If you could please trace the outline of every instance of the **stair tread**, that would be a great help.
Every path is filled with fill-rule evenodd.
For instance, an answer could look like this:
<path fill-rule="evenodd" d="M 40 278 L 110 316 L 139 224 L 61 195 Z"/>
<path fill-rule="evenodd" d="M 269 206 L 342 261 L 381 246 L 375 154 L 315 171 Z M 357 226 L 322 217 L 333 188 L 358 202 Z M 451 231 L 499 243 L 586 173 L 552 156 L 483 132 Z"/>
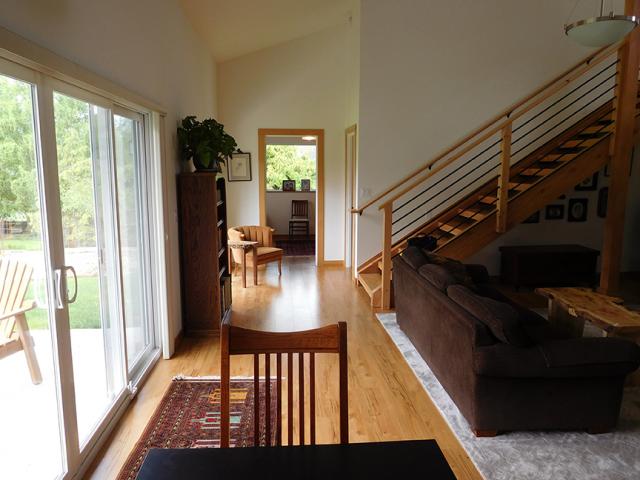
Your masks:
<path fill-rule="evenodd" d="M 581 153 L 588 147 L 580 146 L 559 146 L 554 149 L 554 152 L 562 153 L 563 154 Z"/>
<path fill-rule="evenodd" d="M 360 283 L 369 295 L 369 296 L 373 296 L 374 293 L 381 288 L 382 282 L 382 275 L 379 273 L 362 273 L 357 277 Z"/>
<path fill-rule="evenodd" d="M 582 132 L 577 135 L 573 138 L 582 140 L 583 139 L 599 139 L 607 135 L 608 135 L 609 132 L 601 130 L 593 132 Z"/>

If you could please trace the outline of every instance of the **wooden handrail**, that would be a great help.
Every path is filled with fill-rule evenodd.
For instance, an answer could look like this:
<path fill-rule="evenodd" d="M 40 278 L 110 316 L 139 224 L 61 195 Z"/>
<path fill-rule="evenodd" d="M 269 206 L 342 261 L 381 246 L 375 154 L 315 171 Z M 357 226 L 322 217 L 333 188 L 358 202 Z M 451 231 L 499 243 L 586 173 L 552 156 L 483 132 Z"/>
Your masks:
<path fill-rule="evenodd" d="M 410 187 L 406 187 L 385 201 L 378 209 L 383 210 L 386 204 L 390 204 L 442 169 L 503 128 L 551 96 L 576 78 L 582 75 L 616 51 L 628 40 L 626 38 L 621 41 L 607 47 L 603 47 L 583 59 L 562 73 L 521 99 L 504 109 L 498 114 L 475 129 L 451 146 L 444 149 L 428 162 L 412 172 L 357 208 L 351 209 L 351 213 L 362 214 L 364 210 L 387 196 L 408 182 L 420 176 L 416 181 L 412 182 Z M 486 130 L 493 125 L 496 126 L 462 151 L 457 153 L 436 169 L 432 168 L 434 164 L 440 161 L 447 156 L 455 152 L 476 136 Z M 526 103 L 537 97 L 547 90 L 547 92 L 535 101 L 520 110 Z M 429 170 L 426 175 L 421 175 L 427 170 Z M 496 125 L 501 119 L 505 120 Z"/>

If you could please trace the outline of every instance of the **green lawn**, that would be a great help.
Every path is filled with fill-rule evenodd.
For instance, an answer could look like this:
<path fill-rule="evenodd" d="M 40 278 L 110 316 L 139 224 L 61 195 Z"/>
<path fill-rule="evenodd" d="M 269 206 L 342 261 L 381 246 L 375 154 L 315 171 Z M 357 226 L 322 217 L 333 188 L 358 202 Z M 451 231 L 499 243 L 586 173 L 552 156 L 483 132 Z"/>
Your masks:
<path fill-rule="evenodd" d="M 71 329 L 97 328 L 101 328 L 100 317 L 99 288 L 97 277 L 78 277 L 78 294 L 76 302 L 69 306 L 70 323 Z M 27 321 L 31 329 L 48 329 L 47 313 L 45 309 L 38 308 L 27 312 Z M 26 299 L 34 299 L 31 284 Z"/>
<path fill-rule="evenodd" d="M 21 236 L 19 237 L 18 236 L 11 238 L 4 238 L 0 240 L 0 251 L 5 250 L 41 250 L 42 246 L 40 238 L 38 237 L 25 238 Z"/>

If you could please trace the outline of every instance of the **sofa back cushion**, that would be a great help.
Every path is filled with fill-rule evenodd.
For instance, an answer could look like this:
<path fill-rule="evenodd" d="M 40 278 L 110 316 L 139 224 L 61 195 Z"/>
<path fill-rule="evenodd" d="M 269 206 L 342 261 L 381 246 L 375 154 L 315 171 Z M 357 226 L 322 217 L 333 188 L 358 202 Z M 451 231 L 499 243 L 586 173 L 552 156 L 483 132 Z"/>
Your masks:
<path fill-rule="evenodd" d="M 421 248 L 414 246 L 410 246 L 401 253 L 402 258 L 414 269 L 417 270 L 422 266 L 428 262 L 428 258 Z"/>
<path fill-rule="evenodd" d="M 494 336 L 502 342 L 519 347 L 525 347 L 529 346 L 533 343 L 526 333 L 521 324 L 517 310 L 510 305 L 490 298 L 481 296 L 461 285 L 452 285 L 447 288 L 447 294 L 451 300 L 455 302 L 489 328 Z"/>
<path fill-rule="evenodd" d="M 426 264 L 421 266 L 418 270 L 419 275 L 428 281 L 433 286 L 440 291 L 445 292 L 449 286 L 456 285 L 460 283 L 458 279 L 445 267 L 441 265 Z"/>

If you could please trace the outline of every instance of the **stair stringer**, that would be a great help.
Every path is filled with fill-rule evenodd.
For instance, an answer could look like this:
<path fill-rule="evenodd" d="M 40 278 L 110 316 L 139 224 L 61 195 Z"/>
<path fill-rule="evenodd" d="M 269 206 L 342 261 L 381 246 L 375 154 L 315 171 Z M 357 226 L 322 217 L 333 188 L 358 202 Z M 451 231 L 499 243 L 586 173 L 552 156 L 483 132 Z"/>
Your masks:
<path fill-rule="evenodd" d="M 589 176 L 602 169 L 609 159 L 609 148 L 610 142 L 605 139 L 545 177 L 525 191 L 510 199 L 507 208 L 507 231 L 520 224 L 532 214 L 540 210 Z M 441 255 L 460 260 L 464 260 L 499 238 L 503 234 L 496 231 L 496 212 L 493 212 L 436 250 Z"/>

